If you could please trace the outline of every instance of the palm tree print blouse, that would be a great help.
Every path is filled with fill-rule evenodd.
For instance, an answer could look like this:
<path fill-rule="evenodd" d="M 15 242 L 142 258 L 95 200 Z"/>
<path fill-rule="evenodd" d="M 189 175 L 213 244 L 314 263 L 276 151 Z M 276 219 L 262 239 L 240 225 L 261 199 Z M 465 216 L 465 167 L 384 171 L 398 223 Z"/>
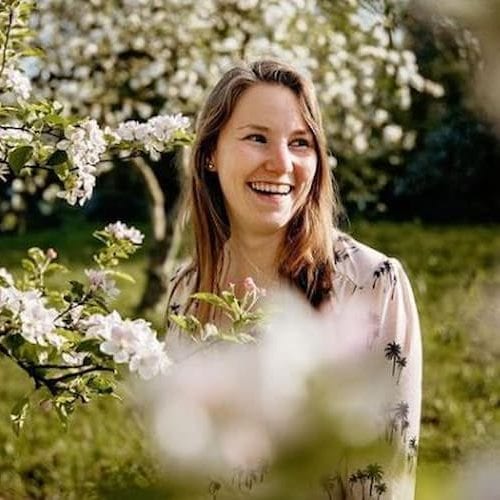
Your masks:
<path fill-rule="evenodd" d="M 388 257 L 340 232 L 336 232 L 334 238 L 335 273 L 333 298 L 320 307 L 325 319 L 325 330 L 349 323 L 351 331 L 364 337 L 360 339 L 373 354 L 383 360 L 391 388 L 390 400 L 381 419 L 380 440 L 390 444 L 391 454 L 383 459 L 361 463 L 350 463 L 349 459 L 318 481 L 318 488 L 307 498 L 331 500 L 360 500 L 369 499 L 392 500 L 414 500 L 416 463 L 418 449 L 421 403 L 422 361 L 420 328 L 417 310 L 412 290 L 406 274 L 398 260 Z M 194 281 L 194 271 L 184 265 L 174 274 L 168 308 L 168 313 L 177 313 L 188 300 Z M 265 479 L 265 474 L 258 474 L 254 471 L 249 479 L 243 474 L 237 481 L 241 493 L 250 493 L 253 483 Z M 220 485 L 210 484 L 208 498 L 217 498 Z M 336 335 L 343 328 L 335 328 Z"/>

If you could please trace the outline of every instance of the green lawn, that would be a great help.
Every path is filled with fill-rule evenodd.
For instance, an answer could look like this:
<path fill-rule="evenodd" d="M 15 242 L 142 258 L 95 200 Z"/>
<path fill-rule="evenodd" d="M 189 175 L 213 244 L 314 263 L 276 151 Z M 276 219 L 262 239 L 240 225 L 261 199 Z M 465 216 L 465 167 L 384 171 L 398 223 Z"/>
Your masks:
<path fill-rule="evenodd" d="M 429 227 L 412 224 L 374 223 L 354 223 L 351 233 L 358 239 L 400 259 L 407 270 L 413 284 L 421 316 L 424 348 L 424 399 L 419 461 L 419 498 L 442 498 L 437 492 L 451 468 L 470 452 L 484 446 L 500 435 L 500 344 L 498 333 L 500 314 L 500 227 Z M 103 400 L 77 411 L 67 432 L 62 431 L 54 415 L 38 410 L 30 419 L 20 438 L 15 437 L 10 427 L 9 414 L 13 403 L 30 389 L 30 382 L 10 361 L 0 358 L 0 498 L 88 498 L 128 483 L 140 487 L 155 481 L 155 459 L 148 456 L 148 443 L 127 404 L 114 400 Z M 77 274 L 90 265 L 89 258 L 95 246 L 90 235 L 96 227 L 87 223 L 76 222 L 61 229 L 34 233 L 21 237 L 0 237 L 0 265 L 12 269 L 29 246 L 54 247 L 59 250 L 63 263 L 70 264 Z M 137 278 L 137 285 L 127 285 L 117 304 L 121 311 L 130 313 L 137 301 L 144 283 L 145 250 L 141 250 L 125 268 Z"/>

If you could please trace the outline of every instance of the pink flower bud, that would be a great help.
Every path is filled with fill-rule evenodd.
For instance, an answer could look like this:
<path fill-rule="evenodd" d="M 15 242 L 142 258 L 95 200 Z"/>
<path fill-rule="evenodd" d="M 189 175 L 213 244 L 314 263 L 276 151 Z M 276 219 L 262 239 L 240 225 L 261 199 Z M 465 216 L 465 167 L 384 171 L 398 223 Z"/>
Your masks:
<path fill-rule="evenodd" d="M 46 257 L 51 260 L 52 260 L 56 259 L 58 255 L 56 250 L 52 249 L 54 248 L 49 248 L 46 252 Z"/>
<path fill-rule="evenodd" d="M 254 278 L 248 277 L 244 279 L 243 284 L 245 290 L 250 293 L 254 292 L 258 292 L 258 288 L 255 283 L 253 279 Z"/>

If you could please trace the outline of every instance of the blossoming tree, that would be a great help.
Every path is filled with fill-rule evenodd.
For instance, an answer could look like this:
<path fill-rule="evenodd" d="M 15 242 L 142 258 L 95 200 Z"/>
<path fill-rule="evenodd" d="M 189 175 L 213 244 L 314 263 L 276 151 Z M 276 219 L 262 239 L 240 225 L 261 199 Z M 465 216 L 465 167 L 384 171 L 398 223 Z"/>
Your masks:
<path fill-rule="evenodd" d="M 374 170 L 371 165 L 377 158 L 396 158 L 399 149 L 412 147 L 414 136 L 411 130 L 405 130 L 398 121 L 411 105 L 411 91 L 440 95 L 441 88 L 420 75 L 414 54 L 404 48 L 404 35 L 392 23 L 393 2 L 377 2 L 387 8 L 366 9 L 374 2 L 305 0 L 206 0 L 201 4 L 191 0 L 147 1 L 88 2 L 84 15 L 62 0 L 39 0 L 34 24 L 39 31 L 38 42 L 47 52 L 47 61 L 40 65 L 36 81 L 41 91 L 65 104 L 67 109 L 98 119 L 112 127 L 124 119 L 147 119 L 156 113 L 181 112 L 194 117 L 206 91 L 237 58 L 252 58 L 274 55 L 291 62 L 310 74 L 315 82 L 323 108 L 330 147 L 342 163 L 337 172 L 348 201 L 362 206 L 376 199 L 376 193 L 387 183 L 387 172 Z M 154 162 L 136 160 L 149 193 L 154 239 L 149 269 L 149 284 L 143 302 L 146 307 L 156 304 L 166 289 L 167 259 L 176 211 L 165 212 L 166 200 L 172 199 L 168 206 L 174 206 L 178 192 L 164 192 Z M 18 203 L 20 189 L 11 191 Z M 177 169 L 176 174 L 182 184 L 182 173 Z"/>

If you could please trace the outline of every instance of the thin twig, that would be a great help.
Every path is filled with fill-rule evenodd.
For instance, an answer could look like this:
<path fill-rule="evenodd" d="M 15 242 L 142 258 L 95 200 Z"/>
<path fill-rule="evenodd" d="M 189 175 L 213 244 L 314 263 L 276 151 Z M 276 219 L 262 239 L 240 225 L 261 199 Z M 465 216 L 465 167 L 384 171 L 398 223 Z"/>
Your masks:
<path fill-rule="evenodd" d="M 48 383 L 56 385 L 57 384 L 64 381 L 69 380 L 72 378 L 80 376 L 96 371 L 100 371 L 115 372 L 115 369 L 113 368 L 101 366 L 92 366 L 84 370 L 78 371 L 80 372 L 69 373 L 58 377 L 46 379 Z"/>

